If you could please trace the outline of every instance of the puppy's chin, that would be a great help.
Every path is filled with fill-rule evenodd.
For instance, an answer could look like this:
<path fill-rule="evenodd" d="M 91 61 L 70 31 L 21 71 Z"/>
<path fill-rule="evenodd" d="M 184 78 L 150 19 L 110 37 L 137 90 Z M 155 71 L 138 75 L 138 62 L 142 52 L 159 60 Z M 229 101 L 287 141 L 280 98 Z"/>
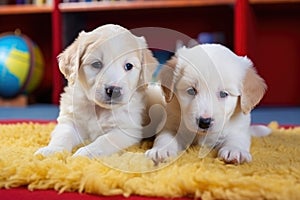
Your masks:
<path fill-rule="evenodd" d="M 110 101 L 100 101 L 96 100 L 93 102 L 96 102 L 94 103 L 100 107 L 107 109 L 114 109 L 119 107 L 125 105 L 125 103 L 116 101 L 108 100 Z"/>
<path fill-rule="evenodd" d="M 204 129 L 198 128 L 198 130 L 197 134 L 201 135 L 210 134 L 219 134 L 223 132 L 223 127 L 219 127 L 218 125 L 218 127 L 214 125 L 213 126 L 207 129 Z"/>
<path fill-rule="evenodd" d="M 186 127 L 188 130 L 189 131 L 192 133 L 202 135 L 207 133 L 209 131 L 207 130 L 201 129 L 196 125 L 186 124 Z"/>
<path fill-rule="evenodd" d="M 210 134 L 212 132 L 210 128 L 208 129 L 204 129 L 198 128 L 197 131 L 193 132 L 196 133 L 198 135 L 202 136 L 208 134 Z"/>
<path fill-rule="evenodd" d="M 186 125 L 186 128 L 191 132 L 198 135 L 202 136 L 207 134 L 211 134 L 216 133 L 221 131 L 216 127 L 213 126 L 207 129 L 203 129 L 198 127 L 196 123 L 195 125 Z"/>

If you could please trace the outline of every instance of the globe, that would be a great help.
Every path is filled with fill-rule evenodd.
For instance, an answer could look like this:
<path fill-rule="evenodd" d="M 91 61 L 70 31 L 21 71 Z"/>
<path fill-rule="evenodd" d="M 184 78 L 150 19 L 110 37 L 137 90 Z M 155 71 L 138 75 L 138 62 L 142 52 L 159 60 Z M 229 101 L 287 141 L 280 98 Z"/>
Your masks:
<path fill-rule="evenodd" d="M 42 78 L 44 69 L 44 60 L 41 52 L 37 45 L 26 36 L 24 35 L 10 34 L 6 34 L 0 37 L 0 97 L 7 98 L 11 98 L 16 96 L 21 93 L 26 94 L 30 93 L 36 89 L 40 82 Z"/>

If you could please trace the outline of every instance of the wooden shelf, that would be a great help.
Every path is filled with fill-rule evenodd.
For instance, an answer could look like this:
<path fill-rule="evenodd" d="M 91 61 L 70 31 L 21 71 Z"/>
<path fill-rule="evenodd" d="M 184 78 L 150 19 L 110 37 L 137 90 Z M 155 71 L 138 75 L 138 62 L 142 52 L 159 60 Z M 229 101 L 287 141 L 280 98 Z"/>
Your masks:
<path fill-rule="evenodd" d="M 48 5 L 1 5 L 0 8 L 0 15 L 13 15 L 26 14 L 43 13 L 51 13 L 53 9 L 53 7 Z"/>
<path fill-rule="evenodd" d="M 155 1 L 120 1 L 106 2 L 108 1 L 100 2 L 91 2 L 87 3 L 83 2 L 77 3 L 59 3 L 59 9 L 63 12 L 82 12 L 93 11 L 116 10 L 126 10 L 143 9 L 166 8 L 190 7 L 201 6 L 225 5 L 234 5 L 235 0 L 157 0 Z"/>
<path fill-rule="evenodd" d="M 289 4 L 296 3 L 300 3 L 300 0 L 249 0 L 250 4 Z"/>
<path fill-rule="evenodd" d="M 39 45 L 45 56 L 46 70 L 41 92 L 43 97 L 52 94 L 52 102 L 58 104 L 63 85 L 63 80 L 58 68 L 56 57 L 62 50 L 62 43 L 64 34 L 71 38 L 75 38 L 80 30 L 90 30 L 101 25 L 109 23 L 119 24 L 132 29 L 139 27 L 163 27 L 180 32 L 195 38 L 201 32 L 223 32 L 226 37 L 226 45 L 230 47 L 237 46 L 234 51 L 241 55 L 248 55 L 258 68 L 259 73 L 264 77 L 269 87 L 268 91 L 262 103 L 266 105 L 299 105 L 300 101 L 298 76 L 300 63 L 298 54 L 300 41 L 299 37 L 300 33 L 300 0 L 157 0 L 107 1 L 96 2 L 62 3 L 62 0 L 53 0 L 54 6 L 44 5 L 40 6 L 34 5 L 0 5 L 0 32 L 6 32 L 18 28 Z M 283 82 L 277 82 L 281 77 L 290 77 Z M 44 25 L 43 29 L 35 30 Z M 70 31 L 65 33 L 66 29 Z M 281 66 L 287 66 L 287 69 Z"/>

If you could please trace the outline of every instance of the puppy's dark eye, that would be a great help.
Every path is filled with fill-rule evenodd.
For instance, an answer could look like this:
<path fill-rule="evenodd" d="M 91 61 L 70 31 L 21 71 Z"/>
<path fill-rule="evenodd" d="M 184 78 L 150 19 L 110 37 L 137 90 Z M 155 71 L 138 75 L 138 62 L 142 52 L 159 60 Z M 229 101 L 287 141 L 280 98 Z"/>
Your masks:
<path fill-rule="evenodd" d="M 224 91 L 220 91 L 219 94 L 220 98 L 225 98 L 229 95 L 228 92 Z"/>
<path fill-rule="evenodd" d="M 125 71 L 129 71 L 133 68 L 133 64 L 129 63 L 126 63 L 124 67 Z"/>
<path fill-rule="evenodd" d="M 91 64 L 93 68 L 100 69 L 101 69 L 103 65 L 102 64 L 100 61 L 97 61 Z"/>
<path fill-rule="evenodd" d="M 189 95 L 194 96 L 197 94 L 197 90 L 193 87 L 192 87 L 188 89 L 187 92 Z"/>

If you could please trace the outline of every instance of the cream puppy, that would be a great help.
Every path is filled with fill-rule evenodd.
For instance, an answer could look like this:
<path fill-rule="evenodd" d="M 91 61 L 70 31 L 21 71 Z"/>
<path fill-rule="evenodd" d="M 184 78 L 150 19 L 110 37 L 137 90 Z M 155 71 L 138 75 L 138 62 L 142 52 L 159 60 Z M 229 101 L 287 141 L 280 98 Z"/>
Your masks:
<path fill-rule="evenodd" d="M 175 56 L 160 73 L 159 78 L 163 87 L 166 100 L 167 121 L 162 131 L 157 135 L 152 148 L 145 154 L 156 162 L 160 162 L 164 161 L 169 157 L 175 156 L 192 144 L 204 145 L 210 149 L 214 148 L 218 150 L 218 157 L 229 163 L 241 163 L 251 161 L 250 147 L 251 139 L 251 135 L 266 135 L 271 131 L 265 126 L 250 126 L 250 111 L 262 98 L 266 89 L 266 85 L 264 81 L 256 72 L 251 61 L 246 57 L 241 57 L 236 55 L 227 48 L 221 45 L 213 44 L 204 44 L 188 49 L 184 47 L 178 50 Z"/>
<path fill-rule="evenodd" d="M 85 145 L 77 150 L 74 155 L 81 156 L 95 157 L 105 155 L 109 155 L 137 143 L 143 138 L 142 133 L 142 127 L 146 105 L 145 94 L 147 88 L 146 86 L 152 75 L 157 63 L 152 54 L 147 48 L 146 42 L 144 38 L 135 36 L 128 30 L 120 26 L 108 24 L 100 27 L 90 32 L 81 32 L 76 40 L 62 53 L 58 57 L 60 69 L 68 81 L 68 85 L 61 96 L 60 111 L 57 125 L 53 131 L 51 136 L 51 140 L 47 146 L 36 151 L 36 154 L 48 155 L 57 152 L 66 151 L 71 152 L 73 148 L 79 145 Z"/>

